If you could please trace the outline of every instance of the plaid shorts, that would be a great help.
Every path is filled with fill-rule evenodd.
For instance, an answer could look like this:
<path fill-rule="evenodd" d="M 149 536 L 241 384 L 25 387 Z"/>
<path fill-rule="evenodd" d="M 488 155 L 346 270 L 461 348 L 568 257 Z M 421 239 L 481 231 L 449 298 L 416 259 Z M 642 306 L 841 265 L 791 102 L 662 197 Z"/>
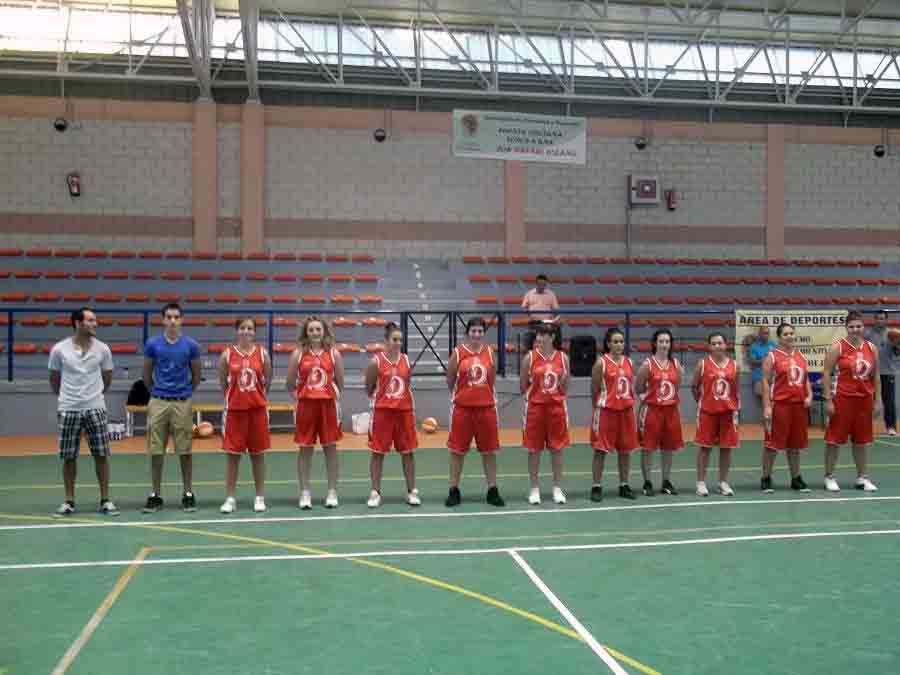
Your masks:
<path fill-rule="evenodd" d="M 107 427 L 108 419 L 106 410 L 101 408 L 77 411 L 58 411 L 59 445 L 59 458 L 65 460 L 70 460 L 78 457 L 80 448 L 80 440 L 82 432 L 86 434 L 91 454 L 95 457 L 107 457 L 111 454 Z"/>

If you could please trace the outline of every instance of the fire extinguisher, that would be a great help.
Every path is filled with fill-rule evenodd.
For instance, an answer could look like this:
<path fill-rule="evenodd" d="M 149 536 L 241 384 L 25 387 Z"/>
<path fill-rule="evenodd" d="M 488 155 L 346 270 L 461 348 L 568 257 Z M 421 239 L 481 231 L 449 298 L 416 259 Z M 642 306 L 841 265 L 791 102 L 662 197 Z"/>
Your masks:
<path fill-rule="evenodd" d="M 81 196 L 81 181 L 79 173 L 74 171 L 67 174 L 66 179 L 69 192 L 71 197 L 77 197 Z"/>
<path fill-rule="evenodd" d="M 670 211 L 676 210 L 678 203 L 677 193 L 675 189 L 670 189 L 665 191 L 665 196 L 667 209 Z"/>

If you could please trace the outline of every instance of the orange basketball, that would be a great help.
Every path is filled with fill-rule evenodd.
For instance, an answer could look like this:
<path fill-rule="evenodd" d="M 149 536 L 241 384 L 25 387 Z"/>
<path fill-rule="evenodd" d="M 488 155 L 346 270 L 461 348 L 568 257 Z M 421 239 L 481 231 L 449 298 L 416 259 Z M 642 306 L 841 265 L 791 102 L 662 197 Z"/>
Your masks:
<path fill-rule="evenodd" d="M 215 432 L 213 425 L 209 422 L 203 421 L 198 426 L 198 433 L 199 437 L 203 438 L 207 438 L 212 436 Z"/>
<path fill-rule="evenodd" d="M 436 419 L 432 417 L 427 417 L 422 423 L 421 427 L 424 432 L 430 434 L 436 432 L 439 427 L 439 425 Z"/>

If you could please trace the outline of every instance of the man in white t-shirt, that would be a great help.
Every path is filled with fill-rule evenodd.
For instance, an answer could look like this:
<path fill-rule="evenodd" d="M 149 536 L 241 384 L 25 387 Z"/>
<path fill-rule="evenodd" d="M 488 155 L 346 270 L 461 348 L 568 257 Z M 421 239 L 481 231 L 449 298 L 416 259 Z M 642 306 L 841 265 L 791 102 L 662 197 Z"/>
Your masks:
<path fill-rule="evenodd" d="M 63 477 L 65 492 L 65 500 L 54 514 L 60 517 L 75 514 L 75 486 L 81 434 L 85 433 L 94 462 L 100 490 L 99 513 L 112 516 L 119 515 L 119 510 L 109 497 L 109 463 L 110 449 L 107 425 L 108 421 L 104 395 L 111 383 L 113 367 L 111 351 L 106 344 L 96 339 L 97 317 L 90 308 L 81 308 L 70 313 L 74 335 L 55 344 L 50 353 L 48 368 L 51 389 L 58 397 L 59 456 L 63 463 Z"/>

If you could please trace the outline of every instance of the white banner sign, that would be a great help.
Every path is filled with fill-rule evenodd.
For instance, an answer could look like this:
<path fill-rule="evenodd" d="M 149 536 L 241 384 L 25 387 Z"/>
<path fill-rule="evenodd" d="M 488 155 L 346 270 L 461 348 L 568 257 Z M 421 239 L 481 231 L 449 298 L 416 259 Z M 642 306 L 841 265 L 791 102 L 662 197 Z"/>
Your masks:
<path fill-rule="evenodd" d="M 745 369 L 748 362 L 749 345 L 756 336 L 760 327 L 765 326 L 770 328 L 770 340 L 777 343 L 776 329 L 782 323 L 791 323 L 795 329 L 795 346 L 806 358 L 810 372 L 822 372 L 826 353 L 831 344 L 846 335 L 845 326 L 847 310 L 761 310 L 737 309 L 735 315 L 735 348 L 739 364 Z"/>
<path fill-rule="evenodd" d="M 571 117 L 536 115 L 526 113 L 454 110 L 452 150 L 454 156 L 461 157 L 548 162 L 585 165 L 586 161 L 586 119 L 581 117 Z"/>

